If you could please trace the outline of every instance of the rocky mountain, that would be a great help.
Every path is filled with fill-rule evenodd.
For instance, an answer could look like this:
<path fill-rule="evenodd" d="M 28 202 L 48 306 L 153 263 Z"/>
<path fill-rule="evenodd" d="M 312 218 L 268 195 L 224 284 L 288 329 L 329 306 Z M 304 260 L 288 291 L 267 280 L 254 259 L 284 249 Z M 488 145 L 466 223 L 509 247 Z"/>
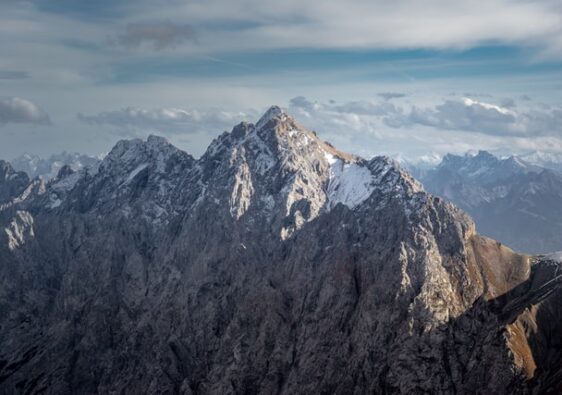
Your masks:
<path fill-rule="evenodd" d="M 0 393 L 131 393 L 231 394 L 379 393 L 555 393 L 561 391 L 562 267 L 558 255 L 530 256 L 516 254 L 502 244 L 478 235 L 470 218 L 450 203 L 426 193 L 418 182 L 387 157 L 366 160 L 339 151 L 302 126 L 278 107 L 271 107 L 256 124 L 242 123 L 216 138 L 199 160 L 156 137 L 119 142 L 96 169 L 75 172 L 65 166 L 51 182 L 37 181 L 28 193 L 12 187 L 0 216 Z"/>
<path fill-rule="evenodd" d="M 77 171 L 87 168 L 95 167 L 99 164 L 100 158 L 77 153 L 71 153 L 63 152 L 63 153 L 52 155 L 46 159 L 40 157 L 36 155 L 24 154 L 12 160 L 11 164 L 15 170 L 27 173 L 30 178 L 40 177 L 49 180 L 55 177 L 63 166 L 68 165 L 72 170 Z"/>
<path fill-rule="evenodd" d="M 501 159 L 485 151 L 481 151 L 475 155 L 446 155 L 441 163 L 434 169 L 425 173 L 420 179 L 427 190 L 452 202 L 469 213 L 476 223 L 480 232 L 502 242 L 519 251 L 530 253 L 543 253 L 562 249 L 562 176 L 554 171 L 530 164 L 516 157 L 512 157 Z"/>
<path fill-rule="evenodd" d="M 408 171 L 415 178 L 419 180 L 423 179 L 425 176 L 441 163 L 442 159 L 441 155 L 435 154 L 426 155 L 413 159 L 405 157 L 403 154 L 390 155 L 392 159 L 396 160 L 400 165 L 402 167 Z"/>

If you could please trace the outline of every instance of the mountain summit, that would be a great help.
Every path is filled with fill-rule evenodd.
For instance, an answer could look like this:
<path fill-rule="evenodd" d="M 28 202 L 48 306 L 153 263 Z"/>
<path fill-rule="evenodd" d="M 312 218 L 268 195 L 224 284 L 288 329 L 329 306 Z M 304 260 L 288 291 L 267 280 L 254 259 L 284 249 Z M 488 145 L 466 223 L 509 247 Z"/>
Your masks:
<path fill-rule="evenodd" d="M 452 205 L 425 192 L 419 183 L 392 161 L 382 156 L 367 160 L 338 151 L 275 105 L 255 124 L 242 123 L 216 138 L 199 160 L 157 137 L 120 141 L 96 168 L 74 171 L 64 167 L 52 181 L 23 179 L 6 164 L 0 179 L 0 331 L 0 393 L 170 393 L 193 394 L 230 393 L 525 393 L 560 390 L 561 275 L 558 255 L 532 257 L 515 253 L 501 244 L 478 235 L 470 218 Z M 13 177 L 29 184 L 5 182 Z"/>

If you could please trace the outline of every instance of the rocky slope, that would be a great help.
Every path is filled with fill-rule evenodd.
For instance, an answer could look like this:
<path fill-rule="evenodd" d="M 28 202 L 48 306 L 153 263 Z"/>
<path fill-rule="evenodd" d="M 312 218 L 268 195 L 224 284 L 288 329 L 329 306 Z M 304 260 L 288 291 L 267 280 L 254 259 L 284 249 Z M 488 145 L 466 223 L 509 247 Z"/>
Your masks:
<path fill-rule="evenodd" d="M 18 188 L 3 193 L 10 195 L 0 212 L 0 374 L 0 393 L 180 393 L 184 394 L 247 393 L 528 393 L 560 390 L 561 265 L 556 256 L 532 257 L 515 254 L 503 245 L 478 235 L 470 218 L 450 204 L 424 192 L 420 184 L 390 160 L 380 156 L 369 161 L 340 152 L 297 123 L 281 109 L 273 106 L 255 125 L 243 123 L 218 137 L 198 161 L 157 137 L 119 142 L 96 169 L 75 172 L 65 166 L 53 181 L 33 185 L 26 195 Z"/>
<path fill-rule="evenodd" d="M 424 186 L 428 191 L 449 200 L 470 214 L 476 223 L 480 232 L 504 243 L 519 251 L 534 253 L 544 253 L 562 249 L 562 176 L 554 171 L 530 164 L 515 157 L 500 159 L 483 150 L 476 155 L 457 156 L 449 154 L 444 157 L 442 162 L 434 169 L 420 175 Z"/>

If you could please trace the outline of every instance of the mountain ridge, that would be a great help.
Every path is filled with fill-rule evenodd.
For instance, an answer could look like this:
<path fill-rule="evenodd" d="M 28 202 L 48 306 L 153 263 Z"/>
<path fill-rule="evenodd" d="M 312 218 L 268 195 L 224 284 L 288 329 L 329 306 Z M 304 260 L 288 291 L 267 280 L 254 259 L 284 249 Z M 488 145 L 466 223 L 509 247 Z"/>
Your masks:
<path fill-rule="evenodd" d="M 366 160 L 340 152 L 297 123 L 285 111 L 273 106 L 256 124 L 242 123 L 216 138 L 203 156 L 197 160 L 158 137 L 119 142 L 95 170 L 62 169 L 53 181 L 36 180 L 37 186 L 26 196 L 17 193 L 0 213 L 0 226 L 5 229 L 0 242 L 0 340 L 0 392 L 95 393 L 303 393 L 522 392 L 550 389 L 559 371 L 533 339 L 552 343 L 560 322 L 551 316 L 560 313 L 559 280 L 550 274 L 561 265 L 548 258 L 518 255 L 499 243 L 478 235 L 471 219 L 453 205 L 424 191 L 420 184 L 388 157 Z M 532 318 L 538 329 L 532 335 L 519 328 Z"/>
<path fill-rule="evenodd" d="M 562 176 L 553 170 L 530 164 L 516 157 L 499 158 L 485 151 L 481 151 L 476 155 L 446 155 L 437 167 L 419 174 L 421 181 L 429 192 L 447 199 L 466 211 L 473 217 L 482 233 L 505 243 L 519 251 L 533 253 L 545 253 L 562 249 L 562 241 L 558 236 L 561 230 L 562 214 L 559 202 L 562 198 Z"/>

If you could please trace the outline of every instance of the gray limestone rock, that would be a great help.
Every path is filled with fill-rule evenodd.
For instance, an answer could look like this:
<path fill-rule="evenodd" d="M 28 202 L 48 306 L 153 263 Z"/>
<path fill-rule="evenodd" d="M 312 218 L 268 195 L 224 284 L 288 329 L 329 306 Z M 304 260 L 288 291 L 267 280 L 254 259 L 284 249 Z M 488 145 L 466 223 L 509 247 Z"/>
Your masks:
<path fill-rule="evenodd" d="M 425 192 L 419 183 L 388 158 L 363 159 L 340 152 L 303 127 L 278 107 L 273 107 L 255 124 L 241 124 L 216 139 L 198 161 L 157 137 L 119 142 L 95 170 L 61 171 L 55 179 L 32 189 L 0 213 L 0 393 L 77 393 L 284 394 L 329 393 L 342 394 L 379 393 L 537 393 L 560 390 L 561 264 L 550 257 L 531 257 L 514 253 L 499 243 L 478 235 L 470 218 L 454 206 Z"/>

